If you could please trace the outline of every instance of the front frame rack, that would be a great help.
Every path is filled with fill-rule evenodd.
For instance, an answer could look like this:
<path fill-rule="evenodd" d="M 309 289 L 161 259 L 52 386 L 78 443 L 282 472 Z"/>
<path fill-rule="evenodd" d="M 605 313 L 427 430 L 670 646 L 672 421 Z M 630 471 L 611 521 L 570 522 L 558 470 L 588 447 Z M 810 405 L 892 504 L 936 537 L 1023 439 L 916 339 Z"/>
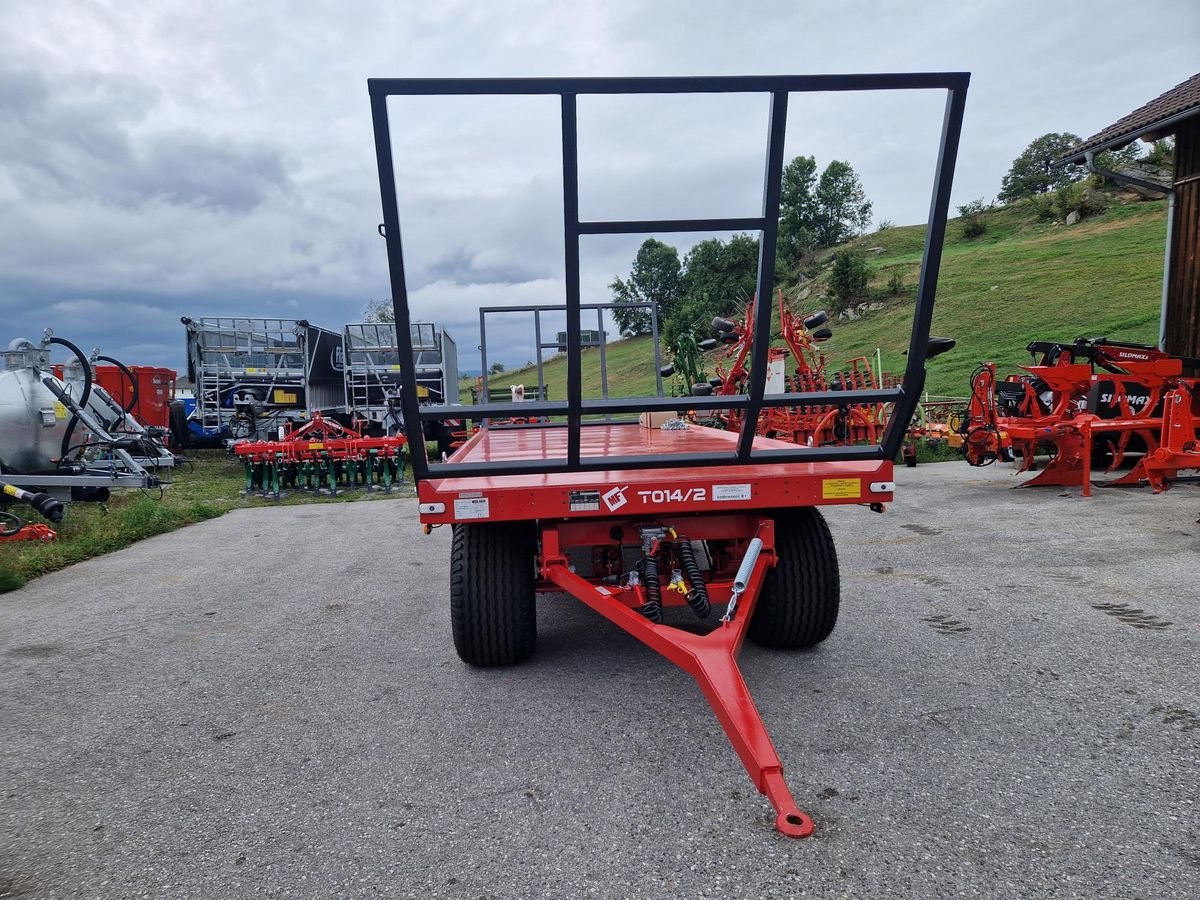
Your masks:
<path fill-rule="evenodd" d="M 726 466 L 773 462 L 865 461 L 891 459 L 899 452 L 907 425 L 915 411 L 925 379 L 925 362 L 969 72 L 771 76 L 579 78 L 368 79 L 394 313 L 403 358 L 411 358 L 410 318 L 387 99 L 392 96 L 556 95 L 560 97 L 563 183 L 565 296 L 567 343 L 567 396 L 565 401 L 524 403 L 522 409 L 528 416 L 566 416 L 567 442 L 565 458 L 487 461 L 480 463 L 429 463 L 421 453 L 412 455 L 414 478 L 510 475 L 699 466 Z M 901 387 L 875 390 L 766 394 L 767 353 L 753 355 L 747 394 L 685 398 L 688 410 L 737 409 L 745 412 L 734 451 L 622 458 L 582 456 L 580 434 L 584 416 L 676 410 L 680 397 L 582 399 L 580 241 L 583 235 L 758 231 L 759 257 L 756 284 L 754 346 L 769 347 L 777 233 L 789 93 L 944 90 L 946 97 L 906 369 Z M 579 217 L 577 101 L 580 95 L 766 93 L 771 98 L 761 215 L 756 217 L 583 221 Z M 764 407 L 881 403 L 896 404 L 879 445 L 755 450 L 754 439 L 759 414 Z M 420 407 L 414 381 L 406 380 L 400 393 L 406 423 L 462 418 L 463 407 Z M 511 404 L 484 404 L 471 408 L 473 417 L 502 417 L 511 413 Z"/>

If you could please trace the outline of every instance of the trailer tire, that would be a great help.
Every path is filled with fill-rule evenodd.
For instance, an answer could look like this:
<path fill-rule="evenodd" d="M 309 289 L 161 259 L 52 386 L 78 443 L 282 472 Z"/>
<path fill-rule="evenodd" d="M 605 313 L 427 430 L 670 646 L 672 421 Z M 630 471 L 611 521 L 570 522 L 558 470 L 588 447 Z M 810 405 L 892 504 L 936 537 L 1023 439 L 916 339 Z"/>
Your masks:
<path fill-rule="evenodd" d="M 825 519 L 816 508 L 805 507 L 776 511 L 773 515 L 775 526 L 776 565 L 768 571 L 747 632 L 749 639 L 760 646 L 777 649 L 798 649 L 814 646 L 827 638 L 836 624 L 840 599 L 840 576 L 835 546 Z"/>
<path fill-rule="evenodd" d="M 536 642 L 535 577 L 536 533 L 532 524 L 506 523 L 502 524 L 457 524 L 453 526 L 450 591 L 452 632 L 456 651 L 461 659 L 471 665 L 483 667 L 511 665 L 525 661 L 534 653 Z"/>

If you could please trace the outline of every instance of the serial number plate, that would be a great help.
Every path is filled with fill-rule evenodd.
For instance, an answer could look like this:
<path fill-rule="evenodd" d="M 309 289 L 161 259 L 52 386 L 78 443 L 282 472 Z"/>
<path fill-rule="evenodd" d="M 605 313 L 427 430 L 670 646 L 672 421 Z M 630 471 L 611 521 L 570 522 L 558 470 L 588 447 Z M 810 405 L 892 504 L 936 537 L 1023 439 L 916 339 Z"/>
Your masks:
<path fill-rule="evenodd" d="M 485 497 L 465 498 L 459 498 L 454 500 L 454 515 L 456 520 L 483 519 L 489 518 L 490 514 L 489 500 Z"/>
<path fill-rule="evenodd" d="M 576 512 L 600 511 L 600 492 L 596 490 L 576 490 L 568 492 L 569 511 Z"/>

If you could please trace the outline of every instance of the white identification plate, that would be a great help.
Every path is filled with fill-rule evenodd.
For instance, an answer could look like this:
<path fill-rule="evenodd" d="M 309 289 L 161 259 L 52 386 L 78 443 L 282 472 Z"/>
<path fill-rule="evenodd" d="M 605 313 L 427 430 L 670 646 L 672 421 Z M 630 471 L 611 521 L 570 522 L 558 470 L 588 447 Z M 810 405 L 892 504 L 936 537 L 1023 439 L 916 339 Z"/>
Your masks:
<path fill-rule="evenodd" d="M 456 520 L 485 519 L 490 516 L 489 501 L 486 497 L 460 498 L 454 500 L 454 515 Z"/>
<path fill-rule="evenodd" d="M 712 497 L 713 501 L 728 501 L 751 500 L 751 484 L 732 484 L 730 485 L 713 485 L 712 490 Z"/>

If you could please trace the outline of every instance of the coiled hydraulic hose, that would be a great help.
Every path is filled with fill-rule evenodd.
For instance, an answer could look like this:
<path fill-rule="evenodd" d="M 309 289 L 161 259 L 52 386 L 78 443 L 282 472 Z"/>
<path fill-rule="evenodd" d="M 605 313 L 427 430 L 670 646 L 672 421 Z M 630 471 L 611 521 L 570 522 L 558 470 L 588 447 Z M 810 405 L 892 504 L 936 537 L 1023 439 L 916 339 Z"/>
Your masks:
<path fill-rule="evenodd" d="M 693 547 L 689 539 L 679 534 L 676 538 L 677 553 L 690 589 L 686 596 L 687 604 L 699 618 L 706 618 L 710 612 L 710 604 L 707 588 L 702 578 L 702 574 L 696 559 Z"/>
<path fill-rule="evenodd" d="M 131 383 L 132 392 L 130 401 L 123 409 L 126 414 L 131 414 L 136 407 L 140 398 L 140 389 L 138 381 L 133 372 L 124 364 L 115 358 L 105 355 L 98 355 L 94 358 L 98 361 L 111 363 L 119 369 Z"/>
<path fill-rule="evenodd" d="M 65 339 L 53 336 L 46 338 L 46 343 L 64 346 L 74 354 L 80 363 L 84 379 L 84 388 L 78 403 L 79 407 L 86 408 L 90 398 L 93 382 L 92 369 L 87 358 L 75 344 Z M 73 412 L 63 436 L 60 449 L 60 456 L 65 459 L 71 447 L 71 438 L 78 420 L 77 414 Z"/>
<path fill-rule="evenodd" d="M 638 610 L 644 617 L 655 623 L 662 623 L 662 599 L 658 568 L 658 561 L 653 555 L 647 555 L 638 564 L 637 568 L 643 584 L 646 598 L 645 602 Z"/>

